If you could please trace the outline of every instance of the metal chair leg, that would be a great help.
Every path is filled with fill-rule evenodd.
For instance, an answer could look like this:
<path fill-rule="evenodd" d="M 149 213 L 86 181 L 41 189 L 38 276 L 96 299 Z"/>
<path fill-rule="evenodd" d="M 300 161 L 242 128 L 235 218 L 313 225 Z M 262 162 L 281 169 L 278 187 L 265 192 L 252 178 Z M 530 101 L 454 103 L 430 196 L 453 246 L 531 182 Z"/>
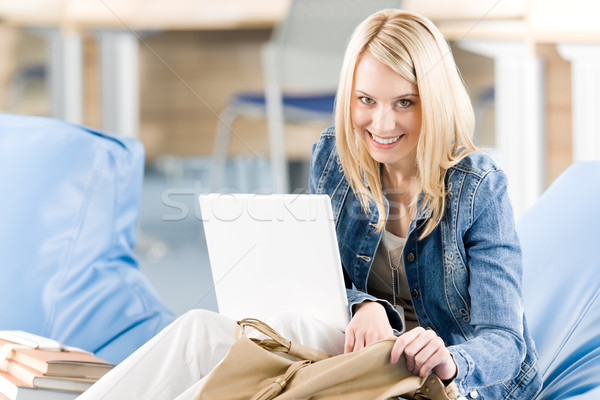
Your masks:
<path fill-rule="evenodd" d="M 229 104 L 221 113 L 218 118 L 215 141 L 213 152 L 209 187 L 211 192 L 217 192 L 223 189 L 230 140 L 231 132 L 231 127 L 233 123 L 239 115 L 238 109 L 235 104 Z"/>

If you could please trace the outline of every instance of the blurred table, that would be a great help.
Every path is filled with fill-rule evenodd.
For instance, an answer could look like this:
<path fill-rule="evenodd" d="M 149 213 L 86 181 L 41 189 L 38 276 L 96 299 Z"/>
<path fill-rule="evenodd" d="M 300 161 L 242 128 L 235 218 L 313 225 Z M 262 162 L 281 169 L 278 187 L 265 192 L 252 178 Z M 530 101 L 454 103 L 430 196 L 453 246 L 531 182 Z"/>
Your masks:
<path fill-rule="evenodd" d="M 217 0 L 52 0 L 17 0 L 3 2 L 0 6 L 0 20 L 11 26 L 24 27 L 35 27 L 45 34 L 50 48 L 48 63 L 52 109 L 53 116 L 81 124 L 83 119 L 84 55 L 82 40 L 82 33 L 92 33 L 98 42 L 100 51 L 100 67 L 102 130 L 139 138 L 139 45 L 147 31 L 264 29 L 273 27 L 286 14 L 290 0 Z M 160 55 L 156 54 L 161 63 Z"/>
<path fill-rule="evenodd" d="M 84 28 L 88 29 L 92 28 L 138 30 L 188 30 L 270 28 L 282 18 L 287 11 L 290 0 L 217 0 L 101 0 L 67 0 L 65 11 L 65 24 L 70 24 L 79 29 Z"/>
<path fill-rule="evenodd" d="M 96 32 L 100 47 L 102 100 L 101 104 L 103 129 L 134 137 L 139 137 L 139 63 L 138 52 L 144 31 L 187 30 L 223 30 L 256 28 L 261 29 L 273 27 L 286 13 L 289 1 L 285 0 L 276 1 L 260 0 L 256 1 L 238 0 L 134 0 L 130 1 L 116 0 L 69 0 L 65 15 L 67 24 L 79 31 L 84 30 Z M 157 53 L 156 57 L 168 67 Z"/>

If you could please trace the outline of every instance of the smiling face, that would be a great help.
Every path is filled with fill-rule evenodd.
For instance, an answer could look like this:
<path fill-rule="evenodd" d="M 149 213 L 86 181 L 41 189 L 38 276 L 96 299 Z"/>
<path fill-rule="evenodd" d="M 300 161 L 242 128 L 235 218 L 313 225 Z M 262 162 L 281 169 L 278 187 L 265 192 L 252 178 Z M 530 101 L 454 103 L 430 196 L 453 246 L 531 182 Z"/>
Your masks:
<path fill-rule="evenodd" d="M 416 150 L 420 134 L 421 122 L 421 105 L 417 86 L 411 83 L 374 57 L 368 50 L 359 59 L 355 70 L 353 90 L 350 111 L 351 120 L 357 134 L 361 136 L 371 157 L 378 162 L 385 164 L 388 168 L 397 168 L 401 170 L 408 168 L 412 170 L 416 162 Z"/>

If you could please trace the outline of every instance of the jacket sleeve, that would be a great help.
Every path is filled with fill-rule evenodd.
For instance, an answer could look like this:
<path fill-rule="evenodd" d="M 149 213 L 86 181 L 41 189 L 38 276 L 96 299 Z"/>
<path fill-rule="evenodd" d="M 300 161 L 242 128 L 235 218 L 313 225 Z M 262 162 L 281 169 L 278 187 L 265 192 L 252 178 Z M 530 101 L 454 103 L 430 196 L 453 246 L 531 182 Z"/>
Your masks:
<path fill-rule="evenodd" d="M 523 305 L 521 288 L 522 270 L 520 244 L 516 233 L 512 208 L 507 192 L 506 174 L 499 170 L 492 170 L 481 178 L 472 193 L 465 194 L 473 197 L 469 208 L 462 216 L 469 219 L 465 224 L 468 228 L 462 234 L 466 258 L 465 262 L 469 272 L 469 284 L 468 291 L 471 299 L 470 322 L 475 330 L 475 335 L 464 343 L 448 347 L 458 367 L 458 372 L 456 382 L 462 393 L 475 389 L 504 381 L 517 375 L 526 353 L 526 346 L 523 334 Z"/>

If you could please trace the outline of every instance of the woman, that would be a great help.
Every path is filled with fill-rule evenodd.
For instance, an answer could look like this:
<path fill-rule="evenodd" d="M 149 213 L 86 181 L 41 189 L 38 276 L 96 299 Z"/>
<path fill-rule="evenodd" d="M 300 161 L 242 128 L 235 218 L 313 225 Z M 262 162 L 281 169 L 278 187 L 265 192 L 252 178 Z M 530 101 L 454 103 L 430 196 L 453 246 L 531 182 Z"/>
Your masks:
<path fill-rule="evenodd" d="M 472 107 L 446 41 L 431 22 L 417 15 L 397 10 L 385 10 L 371 16 L 356 29 L 347 49 L 338 87 L 335 126 L 325 131 L 314 148 L 311 169 L 311 191 L 330 195 L 335 215 L 342 262 L 355 287 L 348 295 L 353 317 L 346 331 L 345 351 L 355 351 L 374 341 L 391 335 L 394 330 L 407 332 L 398 337 L 390 359 L 395 363 L 404 352 L 409 370 L 424 377 L 432 368 L 442 380 L 455 380 L 461 393 L 488 399 L 532 399 L 542 385 L 536 366 L 537 356 L 524 319 L 521 290 L 521 255 L 506 187 L 506 177 L 490 157 L 478 151 L 472 142 L 474 123 Z"/>
<path fill-rule="evenodd" d="M 506 177 L 490 157 L 478 151 L 472 142 L 474 119 L 470 102 L 444 37 L 427 18 L 399 10 L 384 10 L 370 16 L 355 30 L 346 52 L 337 95 L 335 126 L 325 130 L 313 150 L 310 184 L 312 193 L 327 193 L 332 199 L 342 263 L 354 287 L 347 290 L 352 318 L 344 335 L 320 322 L 291 319 L 276 326 L 284 335 L 331 353 L 356 351 L 379 339 L 398 335 L 389 360 L 395 364 L 404 353 L 409 370 L 424 377 L 432 370 L 444 381 L 455 381 L 462 396 L 487 399 L 533 399 L 542 385 L 536 366 L 537 356 L 523 316 L 520 249 L 506 188 Z M 202 379 L 222 357 L 233 341 L 233 321 L 213 313 L 197 311 L 186 314 L 137 351 L 80 398 L 159 398 L 190 397 L 202 384 Z"/>

